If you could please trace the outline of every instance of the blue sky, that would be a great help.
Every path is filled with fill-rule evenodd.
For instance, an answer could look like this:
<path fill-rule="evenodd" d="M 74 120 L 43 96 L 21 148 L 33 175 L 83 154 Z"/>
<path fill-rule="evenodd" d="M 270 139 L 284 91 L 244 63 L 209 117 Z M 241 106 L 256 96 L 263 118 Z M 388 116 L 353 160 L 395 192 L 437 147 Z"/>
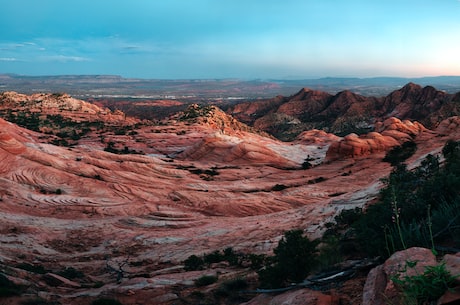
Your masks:
<path fill-rule="evenodd" d="M 4 0 L 1 5 L 0 32 L 0 73 L 13 73 L 31 75 L 85 74 L 113 74 L 128 77 L 176 79 L 193 78 L 307 78 L 343 76 L 347 77 L 460 75 L 460 0 L 203 0 L 39 0 Z"/>

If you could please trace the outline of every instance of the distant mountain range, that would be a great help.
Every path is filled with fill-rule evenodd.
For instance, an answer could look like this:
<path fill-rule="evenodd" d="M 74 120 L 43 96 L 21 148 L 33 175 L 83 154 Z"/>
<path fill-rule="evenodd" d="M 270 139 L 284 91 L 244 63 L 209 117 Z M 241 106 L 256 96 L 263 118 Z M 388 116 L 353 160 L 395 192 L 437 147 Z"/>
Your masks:
<path fill-rule="evenodd" d="M 340 135 L 345 135 L 351 133 L 365 133 L 371 131 L 375 123 L 390 117 L 396 117 L 402 120 L 418 121 L 429 128 L 435 128 L 440 121 L 452 116 L 460 115 L 460 93 L 450 94 L 430 86 L 423 87 L 413 83 L 408 83 L 403 87 L 383 97 L 364 96 L 346 89 L 336 94 L 305 88 L 293 95 L 287 97 L 279 96 L 269 99 L 262 99 L 255 101 L 242 102 L 228 107 L 226 111 L 240 121 L 269 133 L 282 140 L 292 140 L 303 131 L 313 129 L 320 129 Z"/>
<path fill-rule="evenodd" d="M 298 88 L 307 87 L 314 90 L 319 90 L 334 94 L 344 90 L 348 90 L 354 93 L 366 96 L 384 96 L 395 90 L 399 89 L 409 82 L 417 83 L 423 86 L 431 85 L 442 91 L 453 93 L 460 91 L 460 76 L 448 76 L 413 78 L 387 77 L 365 78 L 337 78 L 331 77 L 327 78 L 294 80 L 272 79 L 247 80 L 231 79 L 201 79 L 179 80 L 143 79 L 125 78 L 114 75 L 73 75 L 51 76 L 28 76 L 12 74 L 0 74 L 0 91 L 15 91 L 27 94 L 39 92 L 46 92 L 53 93 L 64 92 L 79 98 L 118 98 L 165 99 L 163 98 L 197 101 L 215 99 L 231 100 L 267 98 L 279 95 L 289 96 L 297 92 Z"/>

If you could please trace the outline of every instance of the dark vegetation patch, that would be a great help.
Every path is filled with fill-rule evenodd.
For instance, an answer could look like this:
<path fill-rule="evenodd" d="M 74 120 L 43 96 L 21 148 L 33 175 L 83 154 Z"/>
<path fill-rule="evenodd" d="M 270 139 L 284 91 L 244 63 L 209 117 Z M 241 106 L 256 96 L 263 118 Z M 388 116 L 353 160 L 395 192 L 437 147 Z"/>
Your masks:
<path fill-rule="evenodd" d="M 379 201 L 369 206 L 364 210 L 344 210 L 336 219 L 336 226 L 328 232 L 340 237 L 347 236 L 349 242 L 353 242 L 355 247 L 362 253 L 370 257 L 378 256 L 387 257 L 396 251 L 415 246 L 437 249 L 443 249 L 447 246 L 451 248 L 460 248 L 460 199 L 458 191 L 460 187 L 460 146 L 458 142 L 448 141 L 442 151 L 445 161 L 442 167 L 437 156 L 429 155 L 422 161 L 420 167 L 409 171 L 404 163 L 397 163 L 389 177 L 382 180 L 385 185 L 380 192 Z"/>
<path fill-rule="evenodd" d="M 0 298 L 3 297 L 9 297 L 22 294 L 21 293 L 21 287 L 15 284 L 7 278 L 4 274 L 0 273 Z"/>
<path fill-rule="evenodd" d="M 398 165 L 406 160 L 414 154 L 417 148 L 416 143 L 412 141 L 407 141 L 401 145 L 393 148 L 387 153 L 383 160 L 385 162 L 387 162 L 394 166 Z"/>

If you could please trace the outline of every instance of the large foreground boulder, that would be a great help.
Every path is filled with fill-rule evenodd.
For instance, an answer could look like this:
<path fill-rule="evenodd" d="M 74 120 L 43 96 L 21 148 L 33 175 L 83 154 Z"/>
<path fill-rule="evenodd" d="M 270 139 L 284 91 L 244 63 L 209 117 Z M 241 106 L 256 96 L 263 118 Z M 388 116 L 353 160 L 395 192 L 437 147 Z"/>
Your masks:
<path fill-rule="evenodd" d="M 369 272 L 363 291 L 363 300 L 362 305 L 383 305 L 390 304 L 401 305 L 403 304 L 401 292 L 395 284 L 392 279 L 396 277 L 403 278 L 406 276 L 413 276 L 423 274 L 427 266 L 434 266 L 438 264 L 436 258 L 430 249 L 415 247 L 394 253 L 384 264 L 376 267 Z M 443 259 L 447 270 L 453 275 L 458 275 L 460 267 L 460 252 L 455 255 L 446 255 Z M 460 302 L 460 295 L 455 289 L 447 292 L 436 304 L 460 304 L 450 302 Z"/>

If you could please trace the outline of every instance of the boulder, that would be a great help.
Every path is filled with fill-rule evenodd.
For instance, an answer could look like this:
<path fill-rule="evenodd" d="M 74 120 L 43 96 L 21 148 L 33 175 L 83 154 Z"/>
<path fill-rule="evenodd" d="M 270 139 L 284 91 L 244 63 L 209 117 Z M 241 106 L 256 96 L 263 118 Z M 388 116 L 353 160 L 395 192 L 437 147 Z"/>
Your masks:
<path fill-rule="evenodd" d="M 363 292 L 363 305 L 372 305 L 399 304 L 401 298 L 400 293 L 391 279 L 397 276 L 403 277 L 406 276 L 411 276 L 423 273 L 426 266 L 433 266 L 437 264 L 436 258 L 430 249 L 415 247 L 394 253 L 384 264 L 372 269 L 367 278 Z"/>

